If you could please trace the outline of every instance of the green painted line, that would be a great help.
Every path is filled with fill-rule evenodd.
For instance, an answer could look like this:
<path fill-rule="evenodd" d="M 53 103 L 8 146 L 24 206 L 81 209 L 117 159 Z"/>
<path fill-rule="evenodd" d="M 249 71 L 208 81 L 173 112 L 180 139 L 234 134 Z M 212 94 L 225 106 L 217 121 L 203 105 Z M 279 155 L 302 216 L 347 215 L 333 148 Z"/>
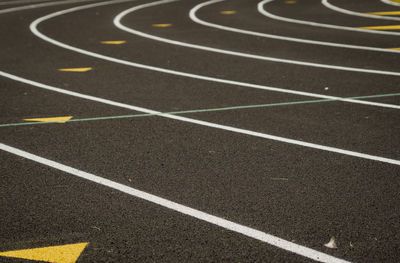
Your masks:
<path fill-rule="evenodd" d="M 164 114 L 170 114 L 174 115 L 194 113 L 212 112 L 245 109 L 270 107 L 281 106 L 295 105 L 316 103 L 338 101 L 334 99 L 320 99 L 318 100 L 314 100 L 298 101 L 275 103 L 238 106 L 205 109 L 200 109 L 180 111 L 168 112 L 164 112 Z M 159 114 L 148 114 L 144 113 L 142 114 L 137 114 L 125 115 L 113 116 L 95 117 L 91 118 L 71 119 L 64 123 L 75 122 L 106 120 L 119 119 L 132 118 L 145 117 L 156 116 Z M 23 123 L 18 123 L 0 124 L 0 127 L 11 127 L 15 126 L 36 125 L 51 124 L 56 123 L 59 125 L 63 125 L 58 122 L 21 122 Z M 390 94 L 384 94 L 363 96 L 351 97 L 345 99 L 360 99 L 376 98 L 389 97 L 400 96 L 400 93 L 392 93 Z"/>

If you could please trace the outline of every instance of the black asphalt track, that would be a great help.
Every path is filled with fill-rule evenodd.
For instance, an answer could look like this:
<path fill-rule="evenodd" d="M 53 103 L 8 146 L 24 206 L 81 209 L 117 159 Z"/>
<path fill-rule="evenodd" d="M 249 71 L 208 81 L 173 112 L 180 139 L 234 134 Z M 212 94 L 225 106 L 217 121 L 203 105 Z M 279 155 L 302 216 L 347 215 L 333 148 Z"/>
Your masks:
<path fill-rule="evenodd" d="M 397 262 L 400 255 L 399 165 L 344 155 L 154 116 L 144 116 L 139 112 L 49 91 L 1 77 L 0 82 L 1 107 L 0 124 L 2 143 L 164 198 L 351 262 Z M 164 112 L 195 110 L 178 115 L 282 137 L 398 160 L 400 156 L 400 121 L 398 109 L 336 101 L 318 101 L 314 98 L 184 77 L 137 68 L 91 57 L 58 47 L 33 35 L 28 27 L 32 21 L 47 14 L 88 3 L 83 2 L 33 9 L 0 15 L 0 43 L 1 71 L 63 89 Z M 0 251 L 85 242 L 90 242 L 77 262 L 308 262 L 312 260 L 166 208 L 84 180 L 1 150 L 1 184 Z M 341 97 L 377 96 L 365 100 L 400 105 L 399 77 L 279 63 L 210 52 L 160 42 L 124 32 L 113 25 L 113 18 L 125 9 L 150 2 L 141 0 L 87 9 L 59 16 L 39 24 L 39 31 L 51 38 L 78 48 L 128 61 L 210 77 Z M 122 21 L 124 25 L 149 34 L 178 41 L 251 54 L 318 63 L 399 72 L 398 54 L 310 45 L 257 37 L 205 27 L 190 20 L 187 13 L 200 1 L 186 0 L 146 8 L 127 15 Z M 198 12 L 199 18 L 214 23 L 253 31 L 341 43 L 381 47 L 396 47 L 400 37 L 333 30 L 274 21 L 256 12 L 257 1 L 231 0 L 209 5 Z M 278 0 L 264 6 L 274 14 L 324 23 L 351 26 L 384 25 L 385 21 L 339 14 L 326 8 L 318 1 L 298 1 L 292 5 Z M 397 10 L 378 1 L 331 1 L 335 5 L 361 12 Z M 23 118 L 73 116 L 73 121 L 66 123 L 23 124 Z M 59 68 L 92 67 L 91 72 L 59 72 Z M 337 250 L 323 247 L 333 235 L 337 241 Z M 125 40 L 124 45 L 102 45 L 104 40 Z M 30 262 L 19 259 L 0 257 L 0 262 Z M 219 14 L 223 10 L 236 10 L 232 16 Z M 160 28 L 151 25 L 165 23 L 173 26 Z"/>

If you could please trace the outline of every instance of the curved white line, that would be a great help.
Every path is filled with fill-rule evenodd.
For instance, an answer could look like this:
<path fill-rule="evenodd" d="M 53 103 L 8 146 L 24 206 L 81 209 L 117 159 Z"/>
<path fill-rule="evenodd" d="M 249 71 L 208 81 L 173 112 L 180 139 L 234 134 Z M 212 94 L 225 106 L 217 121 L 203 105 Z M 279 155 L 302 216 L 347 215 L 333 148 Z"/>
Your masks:
<path fill-rule="evenodd" d="M 89 56 L 112 62 L 134 67 L 159 72 L 179 76 L 226 84 L 251 88 L 271 91 L 297 95 L 311 97 L 326 99 L 331 99 L 345 102 L 368 105 L 396 109 L 400 109 L 400 105 L 396 105 L 350 99 L 307 92 L 285 89 L 236 81 L 217 78 L 207 76 L 161 68 L 133 62 L 103 55 L 75 47 L 66 44 L 50 38 L 40 32 L 37 28 L 40 23 L 49 19 L 62 15 L 80 10 L 86 9 L 103 5 L 107 5 L 120 2 L 133 1 L 131 0 L 121 0 L 119 1 L 110 1 L 101 3 L 97 3 L 76 7 L 61 11 L 55 12 L 37 19 L 30 24 L 30 29 L 32 33 L 43 40 L 60 47 L 66 49 Z"/>
<path fill-rule="evenodd" d="M 396 6 L 400 6 L 400 3 L 398 3 L 388 0 L 382 0 L 380 1 L 386 4 Z"/>
<path fill-rule="evenodd" d="M 190 10 L 189 16 L 191 20 L 199 24 L 210 27 L 233 32 L 267 38 L 302 43 L 319 45 L 353 49 L 392 53 L 400 53 L 400 50 L 396 50 L 383 48 L 364 46 L 345 44 L 330 42 L 319 41 L 307 39 L 288 37 L 277 35 L 269 34 L 247 30 L 230 27 L 217 24 L 202 20 L 197 17 L 196 13 L 202 8 L 209 5 L 227 0 L 211 0 L 206 2 L 198 4 Z"/>
<path fill-rule="evenodd" d="M 173 40 L 152 35 L 127 27 L 121 24 L 121 19 L 128 14 L 141 9 L 162 4 L 178 1 L 176 0 L 162 0 L 156 2 L 145 4 L 135 7 L 126 10 L 117 15 L 114 20 L 114 24 L 120 29 L 133 34 L 138 35 L 142 37 L 166 43 L 180 46 L 212 52 L 248 58 L 267 61 L 305 66 L 338 70 L 357 72 L 397 76 L 400 76 L 400 72 L 385 71 L 379 70 L 366 69 L 351 67 L 340 66 L 318 63 L 316 63 L 294 60 L 277 58 L 266 56 L 257 55 L 246 53 L 231 51 L 223 49 L 215 48 Z"/>
<path fill-rule="evenodd" d="M 266 11 L 264 7 L 264 5 L 273 1 L 275 0 L 263 0 L 263 1 L 259 3 L 259 8 L 257 9 L 261 12 L 260 13 L 270 18 L 274 19 L 291 23 L 301 24 L 310 26 L 327 28 L 339 30 L 344 30 L 357 32 L 364 33 L 378 34 L 391 35 L 399 36 L 400 34 L 400 33 L 396 32 L 387 31 L 383 31 L 364 29 L 336 25 L 320 23 L 316 22 L 301 20 L 284 17 L 272 14 L 272 13 Z"/>
<path fill-rule="evenodd" d="M 19 11 L 31 9 L 39 8 L 43 7 L 54 6 L 58 5 L 82 2 L 97 1 L 95 0 L 68 0 L 64 1 L 57 1 L 49 3 L 44 3 L 28 5 L 10 8 L 0 10 L 0 14 L 2 14 Z"/>
<path fill-rule="evenodd" d="M 400 17 L 392 17 L 375 15 L 362 13 L 353 11 L 338 7 L 328 2 L 328 0 L 322 0 L 322 4 L 326 7 L 330 9 L 344 14 L 362 17 L 369 18 L 385 20 L 400 21 Z"/>

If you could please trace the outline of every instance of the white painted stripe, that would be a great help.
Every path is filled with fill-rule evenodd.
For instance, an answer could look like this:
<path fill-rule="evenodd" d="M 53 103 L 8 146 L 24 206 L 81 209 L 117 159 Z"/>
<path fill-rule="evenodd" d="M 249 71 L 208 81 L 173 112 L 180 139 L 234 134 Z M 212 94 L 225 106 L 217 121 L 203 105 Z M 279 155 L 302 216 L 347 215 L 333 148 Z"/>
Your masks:
<path fill-rule="evenodd" d="M 60 5 L 65 4 L 78 3 L 92 1 L 97 1 L 95 0 L 67 0 L 65 1 L 58 1 L 47 3 L 35 4 L 23 6 L 16 7 L 4 9 L 0 10 L 0 14 L 2 14 L 14 12 L 19 11 L 32 9 L 45 7 L 52 6 Z"/>
<path fill-rule="evenodd" d="M 400 6 L 400 3 L 397 3 L 390 0 L 381 0 L 382 3 L 383 1 L 383 3 L 395 6 Z"/>
<path fill-rule="evenodd" d="M 334 70 L 338 70 L 376 74 L 389 75 L 396 76 L 400 76 L 400 72 L 396 72 L 350 67 L 331 65 L 329 64 L 315 63 L 303 61 L 286 59 L 272 57 L 232 51 L 223 49 L 215 48 L 178 41 L 160 37 L 145 33 L 128 27 L 121 24 L 121 19 L 128 14 L 138 10 L 150 7 L 173 2 L 178 0 L 162 0 L 160 1 L 154 2 L 137 6 L 126 10 L 117 15 L 114 20 L 114 24 L 120 29 L 133 34 L 146 38 L 170 44 L 196 49 L 229 55 L 274 62 L 304 66 L 329 69 Z"/>
<path fill-rule="evenodd" d="M 260 13 L 270 18 L 274 19 L 291 23 L 295 23 L 300 24 L 317 27 L 327 28 L 339 30 L 344 30 L 357 32 L 364 33 L 380 34 L 389 35 L 393 35 L 397 36 L 400 35 L 398 32 L 384 31 L 373 30 L 363 29 L 337 25 L 327 24 L 309 21 L 295 19 L 279 16 L 266 11 L 264 7 L 264 5 L 273 1 L 275 0 L 264 0 L 258 4 L 259 8 L 257 9 L 261 12 Z"/>
<path fill-rule="evenodd" d="M 90 173 L 85 172 L 63 164 L 38 156 L 16 148 L 0 143 L 0 149 L 7 152 L 53 168 L 78 177 L 107 187 L 121 192 L 150 202 L 172 210 L 195 218 L 200 220 L 226 229 L 246 236 L 285 250 L 305 257 L 316 261 L 330 263 L 344 263 L 349 262 L 309 248 L 288 241 L 272 235 L 216 216 L 198 210 L 169 200 L 116 182 Z"/>
<path fill-rule="evenodd" d="M 42 22 L 55 17 L 80 10 L 86 9 L 94 7 L 128 1 L 131 0 L 123 0 L 119 1 L 111 1 L 86 5 L 56 12 L 40 18 L 31 23 L 30 28 L 33 34 L 46 41 L 55 45 L 72 51 L 104 60 L 129 66 L 168 74 L 202 80 L 238 86 L 284 93 L 324 99 L 332 99 L 345 102 L 396 109 L 400 109 L 399 105 L 386 104 L 361 100 L 347 99 L 339 97 L 300 91 L 279 88 L 242 82 L 217 78 L 195 74 L 178 71 L 136 63 L 107 56 L 85 50 L 75 47 L 66 44 L 50 38 L 38 31 L 37 27 Z"/>
<path fill-rule="evenodd" d="M 338 7 L 328 2 L 328 0 L 322 0 L 322 4 L 326 7 L 332 10 L 345 14 L 362 17 L 377 19 L 385 20 L 400 21 L 400 17 L 391 17 L 375 15 L 362 13 L 349 10 Z"/>
<path fill-rule="evenodd" d="M 51 0 L 16 0 L 12 1 L 4 1 L 0 2 L 0 5 L 7 5 L 20 4 L 31 3 L 44 2 L 53 1 Z"/>
<path fill-rule="evenodd" d="M 200 19 L 196 14 L 200 9 L 206 6 L 227 0 L 211 0 L 197 5 L 190 10 L 189 16 L 193 21 L 202 25 L 223 30 L 244 34 L 273 39 L 309 44 L 345 48 L 360 50 L 374 51 L 378 52 L 395 53 L 400 53 L 400 50 L 395 50 L 384 48 L 373 47 L 367 46 L 353 45 L 338 43 L 321 41 L 299 38 L 270 34 L 263 33 L 247 30 L 230 27 L 217 24 L 206 21 Z"/>
<path fill-rule="evenodd" d="M 272 135 L 248 130 L 199 120 L 166 113 L 162 113 L 154 110 L 118 102 L 93 96 L 67 90 L 25 79 L 2 71 L 0 71 L 0 75 L 7 78 L 44 89 L 84 99 L 98 102 L 109 105 L 155 115 L 158 116 L 194 124 L 223 130 L 236 133 L 272 140 L 306 147 L 350 156 L 370 160 L 397 165 L 400 165 L 400 160 L 391 159 L 357 152 L 342 149 L 333 147 L 316 144 L 292 139 Z"/>

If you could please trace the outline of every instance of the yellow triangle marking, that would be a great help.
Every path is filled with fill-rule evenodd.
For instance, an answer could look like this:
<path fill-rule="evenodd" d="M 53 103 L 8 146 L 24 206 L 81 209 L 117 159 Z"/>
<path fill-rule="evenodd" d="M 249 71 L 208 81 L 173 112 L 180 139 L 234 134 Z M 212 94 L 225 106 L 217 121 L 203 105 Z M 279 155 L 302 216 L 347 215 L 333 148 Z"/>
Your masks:
<path fill-rule="evenodd" d="M 358 28 L 363 29 L 380 30 L 398 30 L 400 29 L 400 25 L 391 25 L 387 26 L 380 26 L 364 27 L 360 27 Z"/>
<path fill-rule="evenodd" d="M 236 14 L 236 11 L 234 10 L 227 10 L 219 12 L 224 15 L 229 15 Z"/>
<path fill-rule="evenodd" d="M 171 24 L 152 24 L 153 27 L 162 27 L 160 28 L 170 27 L 173 25 Z"/>
<path fill-rule="evenodd" d="M 365 14 L 376 15 L 389 16 L 396 15 L 400 15 L 400 11 L 388 11 L 386 12 L 375 12 L 367 13 Z"/>
<path fill-rule="evenodd" d="M 37 248 L 21 250 L 10 251 L 4 252 L 0 252 L 0 256 L 5 257 L 17 258 L 29 260 L 40 261 L 55 263 L 75 263 L 85 248 L 89 243 L 76 243 L 78 244 L 73 244 L 57 246 L 53 246 L 41 248 Z"/>
<path fill-rule="evenodd" d="M 53 122 L 64 123 L 74 117 L 72 116 L 64 116 L 60 117 L 56 117 L 40 118 L 24 119 L 25 121 L 29 121 L 46 122 Z"/>
<path fill-rule="evenodd" d="M 105 44 L 118 45 L 126 43 L 126 41 L 101 41 L 102 44 Z"/>
<path fill-rule="evenodd" d="M 86 67 L 84 68 L 68 68 L 58 69 L 59 71 L 74 72 L 86 72 L 92 70 L 92 68 L 90 67 Z"/>

